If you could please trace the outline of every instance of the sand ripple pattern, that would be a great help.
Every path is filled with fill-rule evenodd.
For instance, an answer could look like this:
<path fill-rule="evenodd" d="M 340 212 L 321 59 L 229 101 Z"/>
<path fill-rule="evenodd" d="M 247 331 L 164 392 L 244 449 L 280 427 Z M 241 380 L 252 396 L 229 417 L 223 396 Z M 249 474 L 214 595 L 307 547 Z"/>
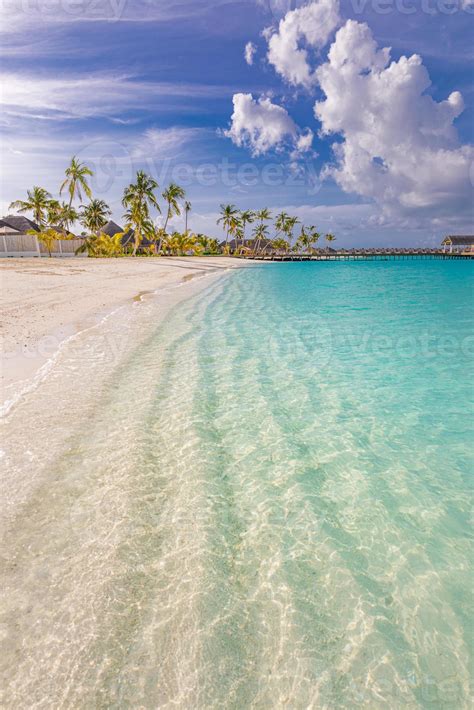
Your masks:
<path fill-rule="evenodd" d="M 470 264 L 402 262 L 396 265 L 291 264 L 238 272 L 176 307 L 160 325 L 154 325 L 156 302 L 139 303 L 65 349 L 46 380 L 6 418 L 3 427 L 5 509 L 2 548 L 2 708 L 256 708 L 470 708 L 471 586 L 468 527 L 471 471 L 469 417 L 473 394 L 461 375 L 469 368 L 469 353 L 460 348 L 455 361 L 430 356 L 406 338 L 426 332 L 435 338 L 448 334 L 462 343 L 472 330 Z M 374 335 L 391 338 L 391 348 L 374 339 Z M 406 358 L 401 341 L 415 348 Z"/>

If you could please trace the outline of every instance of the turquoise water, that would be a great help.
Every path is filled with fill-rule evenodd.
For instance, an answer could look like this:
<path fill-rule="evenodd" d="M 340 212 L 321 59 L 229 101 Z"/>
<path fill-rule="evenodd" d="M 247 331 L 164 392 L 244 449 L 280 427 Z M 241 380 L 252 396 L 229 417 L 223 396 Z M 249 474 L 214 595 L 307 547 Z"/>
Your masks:
<path fill-rule="evenodd" d="M 7 707 L 37 707 L 132 708 L 470 708 L 472 624 L 472 577 L 470 535 L 472 448 L 473 267 L 469 262 L 408 261 L 396 262 L 268 264 L 234 273 L 173 310 L 163 324 L 153 328 L 150 303 L 141 335 L 103 383 L 91 377 L 82 382 L 92 401 L 63 413 L 76 422 L 65 446 L 30 465 L 48 472 L 6 536 L 17 563 L 7 582 L 6 647 Z M 66 359 L 38 396 L 36 415 L 55 399 L 70 363 Z M 34 405 L 26 403 L 16 417 L 35 417 Z"/>

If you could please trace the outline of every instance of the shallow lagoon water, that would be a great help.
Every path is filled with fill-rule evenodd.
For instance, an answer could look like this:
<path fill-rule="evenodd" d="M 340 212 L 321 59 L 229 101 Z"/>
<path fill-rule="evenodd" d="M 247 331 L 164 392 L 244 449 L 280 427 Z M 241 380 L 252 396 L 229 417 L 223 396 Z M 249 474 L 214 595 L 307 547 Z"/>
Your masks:
<path fill-rule="evenodd" d="M 163 322 L 155 323 L 160 301 L 139 302 L 65 348 L 46 378 L 15 406 L 4 422 L 5 508 L 2 638 L 3 707 L 14 708 L 354 708 L 468 708 L 472 606 L 469 524 L 471 505 L 472 443 L 473 268 L 469 262 L 415 261 L 394 262 L 270 264 L 230 274 L 172 310 Z"/>

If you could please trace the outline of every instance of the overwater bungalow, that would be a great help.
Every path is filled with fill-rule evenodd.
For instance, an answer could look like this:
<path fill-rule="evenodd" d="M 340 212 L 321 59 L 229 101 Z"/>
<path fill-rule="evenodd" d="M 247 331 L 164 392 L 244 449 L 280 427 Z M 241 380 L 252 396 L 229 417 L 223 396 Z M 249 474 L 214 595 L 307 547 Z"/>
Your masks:
<path fill-rule="evenodd" d="M 442 243 L 444 253 L 448 252 L 453 254 L 453 250 L 465 254 L 474 254 L 474 236 L 470 235 L 450 235 L 445 237 Z"/>

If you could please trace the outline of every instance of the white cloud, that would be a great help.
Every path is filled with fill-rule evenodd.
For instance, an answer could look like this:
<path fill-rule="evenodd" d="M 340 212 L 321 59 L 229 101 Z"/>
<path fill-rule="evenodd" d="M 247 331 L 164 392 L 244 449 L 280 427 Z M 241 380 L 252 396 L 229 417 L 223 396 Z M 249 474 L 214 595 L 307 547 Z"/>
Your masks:
<path fill-rule="evenodd" d="M 306 129 L 299 137 L 296 144 L 297 150 L 300 152 L 306 152 L 311 150 L 313 142 L 314 136 L 313 132 L 309 129 Z"/>
<path fill-rule="evenodd" d="M 245 47 L 244 54 L 245 59 L 246 63 L 250 66 L 253 65 L 254 57 L 257 50 L 256 46 L 251 42 L 248 42 Z"/>
<path fill-rule="evenodd" d="M 132 158 L 138 159 L 143 158 L 147 159 L 156 157 L 161 158 L 170 156 L 175 157 L 182 147 L 201 135 L 206 129 L 179 127 L 174 127 L 165 129 L 151 128 L 145 131 L 143 135 L 138 138 L 133 146 L 131 153 Z"/>
<path fill-rule="evenodd" d="M 55 25 L 61 25 L 78 22 L 105 22 L 116 23 L 121 21 L 128 22 L 166 22 L 186 18 L 203 16 L 222 6 L 226 5 L 229 0 L 167 0 L 167 2 L 150 2 L 150 0 L 135 0 L 131 2 L 124 0 L 5 0 L 0 3 L 0 32 L 7 34 L 17 33 L 30 29 L 50 28 Z"/>
<path fill-rule="evenodd" d="M 346 191 L 372 199 L 381 207 L 384 219 L 409 219 L 414 224 L 420 219 L 435 225 L 439 219 L 465 218 L 472 200 L 472 186 L 469 179 L 469 170 L 474 158 L 473 146 L 459 144 L 453 121 L 463 111 L 464 105 L 460 92 L 452 92 L 446 101 L 437 102 L 425 93 L 431 83 L 426 69 L 417 55 L 391 62 L 389 49 L 378 50 L 369 26 L 350 20 L 338 32 L 329 52 L 328 61 L 317 70 L 316 75 L 326 99 L 315 104 L 315 115 L 321 122 L 323 134 L 340 134 L 344 141 L 333 146 L 337 164 L 325 170 Z"/>
<path fill-rule="evenodd" d="M 234 110 L 231 119 L 231 127 L 223 134 L 240 147 L 247 146 L 256 157 L 271 150 L 279 150 L 289 145 L 297 149 L 306 150 L 310 147 L 309 138 L 310 131 L 305 131 L 301 136 L 297 126 L 284 108 L 275 104 L 268 98 L 253 99 L 252 94 L 239 93 L 234 95 L 233 100 Z"/>
<path fill-rule="evenodd" d="M 105 116 L 112 120 L 129 110 L 152 111 L 163 109 L 163 97 L 191 98 L 210 97 L 219 97 L 226 93 L 232 93 L 232 89 L 222 86 L 198 84 L 177 84 L 162 82 L 149 82 L 139 81 L 133 76 L 98 72 L 94 74 L 61 75 L 61 77 L 16 73 L 0 74 L 0 101 L 3 123 L 8 122 L 8 117 L 53 120 L 62 120 L 100 116 Z"/>
<path fill-rule="evenodd" d="M 328 41 L 331 34 L 340 23 L 338 0 L 316 0 L 307 5 L 288 12 L 280 22 L 278 31 L 272 34 L 267 30 L 264 35 L 268 40 L 268 61 L 285 80 L 294 85 L 302 85 L 308 88 L 316 82 L 315 74 L 309 63 L 308 50 L 300 45 L 305 43 L 309 48 L 315 49 L 323 47 Z"/>

